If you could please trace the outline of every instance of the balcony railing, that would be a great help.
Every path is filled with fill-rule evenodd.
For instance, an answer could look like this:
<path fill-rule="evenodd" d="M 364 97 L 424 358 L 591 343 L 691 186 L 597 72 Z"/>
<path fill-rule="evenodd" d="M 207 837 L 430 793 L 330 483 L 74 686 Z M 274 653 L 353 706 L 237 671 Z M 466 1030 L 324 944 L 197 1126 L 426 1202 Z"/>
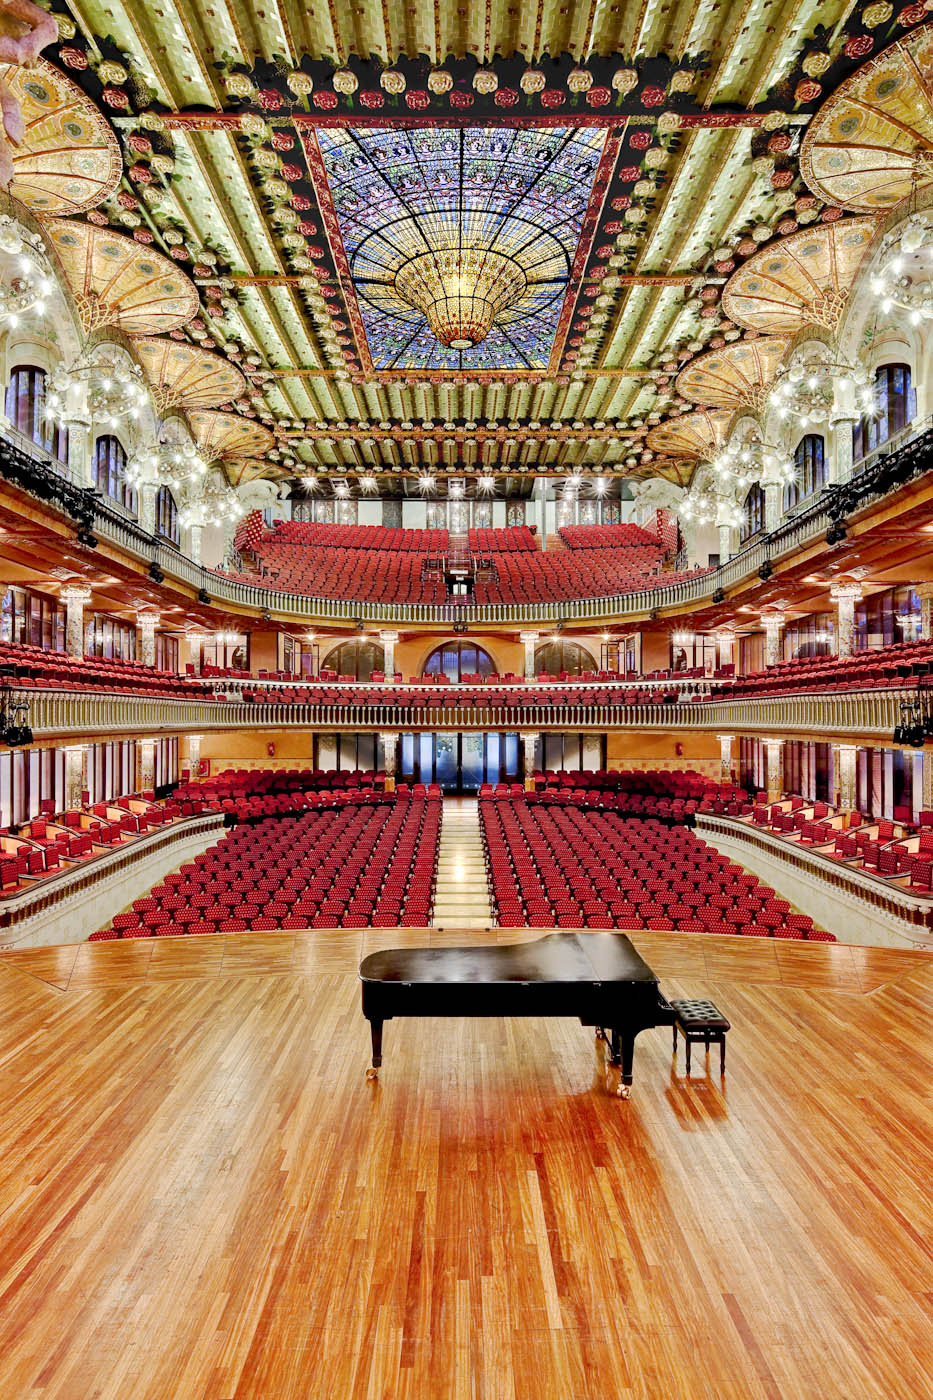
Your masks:
<path fill-rule="evenodd" d="M 627 706 L 553 704 L 543 695 L 538 703 L 448 707 L 419 704 L 364 703 L 360 704 L 270 703 L 256 704 L 236 699 L 218 701 L 160 698 L 92 692 L 59 694 L 20 687 L 15 694 L 29 705 L 29 722 L 37 739 L 123 734 L 134 735 L 268 729 L 305 729 L 313 731 L 461 731 L 550 730 L 574 732 L 649 731 L 675 733 L 689 731 L 758 734 L 870 737 L 889 740 L 900 717 L 900 704 L 915 697 L 916 690 L 904 687 L 866 691 Z"/>
<path fill-rule="evenodd" d="M 30 443 L 28 453 L 8 435 L 0 440 L 0 474 L 39 496 L 66 517 L 88 523 L 98 537 L 143 564 L 155 564 L 169 578 L 196 590 L 204 588 L 217 604 L 259 613 L 265 610 L 284 619 L 305 623 L 353 621 L 387 624 L 419 624 L 448 627 L 457 622 L 479 625 L 606 621 L 639 617 L 654 611 L 678 610 L 709 602 L 718 591 L 732 588 L 755 576 L 765 562 L 776 563 L 817 542 L 836 523 L 929 470 L 933 461 L 933 418 L 919 420 L 859 463 L 850 481 L 830 487 L 767 535 L 758 537 L 725 564 L 683 581 L 616 595 L 526 604 L 449 603 L 445 604 L 380 603 L 312 597 L 228 579 L 206 569 L 146 531 L 98 493 L 72 485 L 47 455 Z"/>

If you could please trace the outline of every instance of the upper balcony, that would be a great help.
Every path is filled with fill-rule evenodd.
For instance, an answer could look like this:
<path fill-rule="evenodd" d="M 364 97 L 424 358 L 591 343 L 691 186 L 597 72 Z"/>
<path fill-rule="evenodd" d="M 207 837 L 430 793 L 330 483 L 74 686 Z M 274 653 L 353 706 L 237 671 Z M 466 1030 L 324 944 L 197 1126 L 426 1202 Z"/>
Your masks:
<path fill-rule="evenodd" d="M 176 584 L 193 593 L 202 590 L 216 606 L 304 625 L 354 623 L 450 627 L 456 624 L 491 625 L 603 624 L 695 610 L 722 602 L 726 595 L 825 541 L 829 530 L 837 540 L 845 536 L 845 524 L 866 518 L 881 499 L 894 496 L 908 483 L 929 474 L 933 432 L 933 418 L 918 420 L 863 460 L 849 482 L 826 488 L 818 498 L 783 520 L 773 532 L 760 535 L 727 562 L 709 571 L 673 576 L 650 587 L 632 587 L 602 594 L 520 602 L 482 602 L 467 598 L 453 602 L 402 602 L 323 597 L 224 576 L 195 563 L 177 548 L 143 530 L 136 520 L 94 491 L 79 486 L 59 472 L 45 454 L 31 446 L 28 454 L 10 434 L 0 441 L 0 475 L 42 501 L 45 509 L 81 526 L 100 541 L 140 565 L 160 571 L 168 585 Z"/>

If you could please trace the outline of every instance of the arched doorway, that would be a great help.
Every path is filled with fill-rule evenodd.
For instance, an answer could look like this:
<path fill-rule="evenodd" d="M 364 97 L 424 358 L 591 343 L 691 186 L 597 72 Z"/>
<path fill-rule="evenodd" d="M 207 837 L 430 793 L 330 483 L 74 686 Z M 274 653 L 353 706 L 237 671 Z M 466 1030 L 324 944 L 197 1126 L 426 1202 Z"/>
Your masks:
<path fill-rule="evenodd" d="M 487 676 L 494 673 L 496 669 L 493 659 L 483 648 L 472 643 L 455 640 L 446 643 L 432 651 L 424 664 L 423 676 L 445 676 L 452 682 L 460 682 L 464 675 L 478 675 Z"/>
<path fill-rule="evenodd" d="M 321 670 L 331 670 L 340 675 L 352 676 L 355 681 L 366 682 L 371 679 L 373 671 L 382 672 L 384 665 L 384 650 L 382 646 L 372 641 L 359 639 L 342 642 L 331 649 L 321 663 Z"/>

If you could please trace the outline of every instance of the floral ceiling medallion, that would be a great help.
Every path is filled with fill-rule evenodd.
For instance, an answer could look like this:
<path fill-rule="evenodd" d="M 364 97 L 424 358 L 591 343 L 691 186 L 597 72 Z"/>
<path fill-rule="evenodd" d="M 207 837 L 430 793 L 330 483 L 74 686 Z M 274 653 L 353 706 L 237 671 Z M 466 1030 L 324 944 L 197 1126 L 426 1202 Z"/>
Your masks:
<path fill-rule="evenodd" d="M 681 371 L 675 382 L 675 390 L 684 399 L 705 406 L 735 410 L 746 406 L 757 412 L 765 403 L 769 389 L 789 343 L 787 339 L 778 337 L 763 337 L 755 340 L 739 342 L 700 355 Z"/>
<path fill-rule="evenodd" d="M 34 67 L 24 68 L 9 64 L 0 64 L 0 87 L 7 88 L 19 105 L 25 127 L 23 139 L 12 148 L 13 178 L 8 192 L 34 214 L 41 216 L 75 215 L 94 207 L 115 191 L 122 174 L 123 165 L 119 145 L 106 120 L 79 87 L 41 58 Z"/>
<path fill-rule="evenodd" d="M 198 448 L 209 465 L 224 464 L 236 483 L 250 459 L 262 459 L 273 447 L 275 441 L 271 432 L 262 425 L 232 414 L 195 408 L 187 415 Z"/>
<path fill-rule="evenodd" d="M 196 289 L 184 274 L 162 254 L 121 235 L 80 221 L 58 220 L 48 226 L 48 238 L 62 266 L 86 333 L 108 324 L 133 336 L 177 329 L 191 319 L 199 309 Z"/>
<path fill-rule="evenodd" d="M 809 324 L 835 330 L 849 291 L 876 230 L 875 220 L 865 217 L 843 219 L 787 236 L 750 257 L 741 269 L 733 273 L 722 292 L 722 310 L 730 320 L 745 328 L 780 335 L 792 335 Z"/>
<path fill-rule="evenodd" d="M 933 184 L 933 28 L 925 26 L 892 45 L 845 80 L 814 117 L 803 140 L 800 157 L 801 173 L 814 194 L 832 203 L 863 214 L 887 210 L 909 196 L 915 185 Z"/>
<path fill-rule="evenodd" d="M 710 410 L 699 410 L 668 421 L 652 428 L 647 435 L 647 444 L 652 451 L 674 457 L 686 457 L 709 461 L 713 459 L 722 448 L 733 415 L 731 411 L 717 408 Z"/>
<path fill-rule="evenodd" d="M 160 414 L 172 408 L 209 408 L 228 401 L 233 402 L 246 392 L 246 380 L 237 368 L 217 355 L 190 345 L 159 338 L 143 338 L 136 341 L 134 348 L 152 389 L 153 398 Z"/>

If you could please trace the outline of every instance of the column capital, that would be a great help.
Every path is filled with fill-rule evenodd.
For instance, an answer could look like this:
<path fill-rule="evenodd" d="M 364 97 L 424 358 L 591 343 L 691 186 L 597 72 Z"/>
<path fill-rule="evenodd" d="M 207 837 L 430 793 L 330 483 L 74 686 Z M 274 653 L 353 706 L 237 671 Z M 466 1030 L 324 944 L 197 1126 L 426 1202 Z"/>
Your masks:
<path fill-rule="evenodd" d="M 863 596 L 863 585 L 859 582 L 843 582 L 830 585 L 830 597 L 835 602 L 847 600 L 860 601 Z"/>
<path fill-rule="evenodd" d="M 60 591 L 60 599 L 68 605 L 86 604 L 92 599 L 92 588 L 85 584 L 67 584 Z"/>
<path fill-rule="evenodd" d="M 762 612 L 761 616 L 762 622 L 766 630 L 769 628 L 776 629 L 783 627 L 786 623 L 786 613 L 782 610 L 776 609 L 770 611 Z"/>
<path fill-rule="evenodd" d="M 379 635 L 380 640 L 384 643 L 396 643 L 399 639 L 399 635 L 398 631 L 389 629 L 390 630 L 380 630 Z"/>
<path fill-rule="evenodd" d="M 156 609 L 142 609 L 137 612 L 137 622 L 143 632 L 153 632 L 160 621 L 160 611 Z"/>
<path fill-rule="evenodd" d="M 733 734 L 717 734 L 716 737 L 721 743 L 729 743 L 733 742 L 736 736 Z"/>
<path fill-rule="evenodd" d="M 520 640 L 524 643 L 534 642 L 538 640 L 540 633 L 535 630 L 522 630 L 519 634 Z"/>

